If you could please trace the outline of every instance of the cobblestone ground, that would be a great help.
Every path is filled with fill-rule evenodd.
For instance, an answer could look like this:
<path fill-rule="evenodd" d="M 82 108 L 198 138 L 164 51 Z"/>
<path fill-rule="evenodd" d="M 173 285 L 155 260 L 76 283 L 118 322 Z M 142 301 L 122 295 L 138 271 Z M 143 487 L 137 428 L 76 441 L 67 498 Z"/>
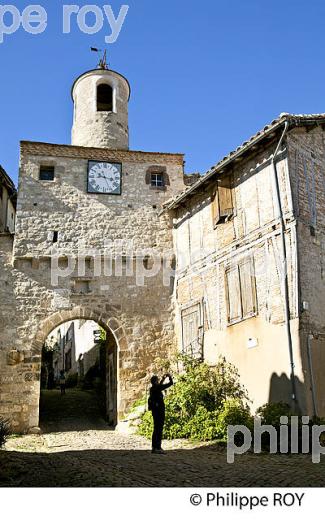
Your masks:
<path fill-rule="evenodd" d="M 225 448 L 207 444 L 195 445 L 185 441 L 165 441 L 164 446 L 167 451 L 165 456 L 151 454 L 149 441 L 138 436 L 113 432 L 99 416 L 98 407 L 93 395 L 88 392 L 69 391 L 64 398 L 60 399 L 57 390 L 45 395 L 42 417 L 43 435 L 14 436 L 10 438 L 4 450 L 0 450 L 0 486 L 13 487 L 101 487 L 105 486 L 126 487 L 162 486 L 175 487 L 279 486 L 325 486 L 325 462 L 323 458 L 320 464 L 312 464 L 310 457 L 305 455 L 293 455 L 289 456 L 248 453 L 237 457 L 234 464 L 227 464 Z"/>

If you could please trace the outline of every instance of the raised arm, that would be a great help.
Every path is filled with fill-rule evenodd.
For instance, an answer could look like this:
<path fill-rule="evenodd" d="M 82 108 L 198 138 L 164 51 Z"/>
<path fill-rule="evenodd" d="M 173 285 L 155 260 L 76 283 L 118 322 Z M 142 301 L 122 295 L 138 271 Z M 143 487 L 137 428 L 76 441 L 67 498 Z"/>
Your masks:
<path fill-rule="evenodd" d="M 165 390 L 174 384 L 173 381 L 173 380 L 170 374 L 168 374 L 162 379 L 159 386 L 161 391 Z M 167 377 L 169 378 L 169 382 L 165 384 L 163 384 L 163 382 Z"/>

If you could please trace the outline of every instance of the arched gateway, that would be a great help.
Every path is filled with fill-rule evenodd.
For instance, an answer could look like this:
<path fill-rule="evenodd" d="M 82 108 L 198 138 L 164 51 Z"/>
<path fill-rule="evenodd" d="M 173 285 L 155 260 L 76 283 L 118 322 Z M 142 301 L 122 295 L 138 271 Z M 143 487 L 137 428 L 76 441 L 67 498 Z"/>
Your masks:
<path fill-rule="evenodd" d="M 47 338 L 54 329 L 66 322 L 77 320 L 90 320 L 95 322 L 106 331 L 107 336 L 106 341 L 106 411 L 105 415 L 110 425 L 116 425 L 118 422 L 118 410 L 122 407 L 118 405 L 119 399 L 119 343 L 125 348 L 127 347 L 127 339 L 123 327 L 115 316 L 108 313 L 104 315 L 98 311 L 87 308 L 80 307 L 76 307 L 69 310 L 64 310 L 60 312 L 56 312 L 40 322 L 39 328 L 32 345 L 32 351 L 35 357 L 41 357 L 43 347 Z"/>
<path fill-rule="evenodd" d="M 53 329 L 65 322 L 77 319 L 91 320 L 97 323 L 108 332 L 112 333 L 118 346 L 120 341 L 125 347 L 127 344 L 127 339 L 122 324 L 119 322 L 117 317 L 113 316 L 109 313 L 103 314 L 99 311 L 78 306 L 72 309 L 59 311 L 52 314 L 40 322 L 38 330 L 32 343 L 32 351 L 35 356 L 40 355 L 42 348 L 47 337 Z"/>

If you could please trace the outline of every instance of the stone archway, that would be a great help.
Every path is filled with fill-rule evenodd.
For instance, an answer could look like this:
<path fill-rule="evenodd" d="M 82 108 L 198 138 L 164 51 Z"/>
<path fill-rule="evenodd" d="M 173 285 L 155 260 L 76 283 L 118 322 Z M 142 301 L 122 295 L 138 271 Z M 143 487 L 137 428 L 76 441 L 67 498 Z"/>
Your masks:
<path fill-rule="evenodd" d="M 107 370 L 110 375 L 108 380 L 106 375 L 107 395 L 107 416 L 110 423 L 116 425 L 118 421 L 120 396 L 119 374 L 120 362 L 120 356 L 119 356 L 121 345 L 124 350 L 127 345 L 127 339 L 123 327 L 116 316 L 109 314 L 103 314 L 98 311 L 79 306 L 72 309 L 57 311 L 41 321 L 39 325 L 38 330 L 32 343 L 32 348 L 33 356 L 38 357 L 41 362 L 42 348 L 47 337 L 55 328 L 66 322 L 80 319 L 87 320 L 91 320 L 99 324 L 105 330 L 109 333 L 112 340 L 107 342 Z M 40 389 L 39 387 L 37 398 L 39 401 Z M 38 414 L 38 424 L 39 422 L 39 412 Z"/>
<path fill-rule="evenodd" d="M 79 306 L 72 309 L 58 311 L 41 321 L 34 339 L 32 343 L 32 352 L 34 356 L 41 355 L 41 351 L 45 340 L 52 330 L 61 324 L 67 321 L 71 321 L 77 319 L 81 319 L 92 320 L 96 322 L 106 330 L 110 331 L 113 335 L 120 350 L 122 343 L 124 347 L 127 343 L 127 339 L 123 327 L 116 316 L 114 316 L 109 313 L 104 313 Z"/>

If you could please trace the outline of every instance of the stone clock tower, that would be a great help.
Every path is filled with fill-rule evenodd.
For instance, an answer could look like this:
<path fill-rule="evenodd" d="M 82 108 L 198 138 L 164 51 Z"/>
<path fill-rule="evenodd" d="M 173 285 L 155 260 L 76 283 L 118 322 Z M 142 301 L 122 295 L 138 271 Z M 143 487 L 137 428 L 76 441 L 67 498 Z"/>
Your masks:
<path fill-rule="evenodd" d="M 128 111 L 128 103 L 130 96 L 130 86 L 126 78 L 118 73 L 104 67 L 89 71 L 77 78 L 72 87 L 72 97 L 74 104 L 74 118 L 72 130 L 72 145 L 120 150 L 129 150 Z"/>
<path fill-rule="evenodd" d="M 154 369 L 154 360 L 158 357 L 167 357 L 175 346 L 173 306 L 173 271 L 166 283 L 166 275 L 173 263 L 173 240 L 172 219 L 161 210 L 165 202 L 184 190 L 183 154 L 129 150 L 128 133 L 128 103 L 130 95 L 130 85 L 122 75 L 107 68 L 104 58 L 97 69 L 83 73 L 73 84 L 74 119 L 71 144 L 21 141 L 19 184 L 15 237 L 7 252 L 0 251 L 0 276 L 7 272 L 5 285 L 0 285 L 0 414 L 10 419 L 14 431 L 24 432 L 39 425 L 40 382 L 43 345 L 56 326 L 71 320 L 94 320 L 107 332 L 107 340 L 103 364 L 107 417 L 111 424 L 117 424 L 131 406 L 145 391 L 147 379 Z"/>

